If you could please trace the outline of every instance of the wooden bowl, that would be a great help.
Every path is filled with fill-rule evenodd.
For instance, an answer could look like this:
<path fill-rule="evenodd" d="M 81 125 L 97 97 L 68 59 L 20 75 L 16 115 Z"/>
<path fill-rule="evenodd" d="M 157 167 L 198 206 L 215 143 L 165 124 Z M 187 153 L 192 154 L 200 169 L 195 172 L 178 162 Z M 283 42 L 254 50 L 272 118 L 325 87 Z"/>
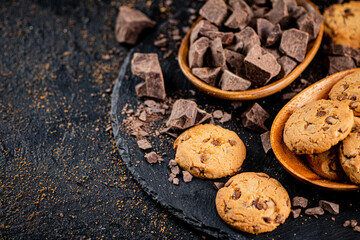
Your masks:
<path fill-rule="evenodd" d="M 259 88 L 255 89 L 240 91 L 226 91 L 216 87 L 210 85 L 204 82 L 192 74 L 191 70 L 188 64 L 189 40 L 191 33 L 194 28 L 203 18 L 201 16 L 194 24 L 191 29 L 186 35 L 182 41 L 179 51 L 178 56 L 178 61 L 181 69 L 184 74 L 197 88 L 206 93 L 214 97 L 230 100 L 252 100 L 262 98 L 273 94 L 281 90 L 287 86 L 295 80 L 306 68 L 312 60 L 316 54 L 320 46 L 322 39 L 323 35 L 324 25 L 322 24 L 320 28 L 319 33 L 316 39 L 310 44 L 309 44 L 307 53 L 303 62 L 298 65 L 292 72 L 283 78 L 272 83 Z M 308 0 L 302 0 L 302 5 L 306 8 L 312 11 L 314 10 L 319 12 L 315 4 Z"/>
<path fill-rule="evenodd" d="M 328 94 L 334 84 L 347 75 L 360 70 L 360 68 L 343 71 L 335 74 L 334 74 L 310 86 L 301 92 L 288 102 L 277 115 L 272 125 L 270 139 L 271 137 L 271 144 L 276 157 L 284 168 L 292 175 L 299 180 L 328 190 L 347 191 L 360 189 L 360 186 L 350 183 L 332 181 L 321 177 L 313 172 L 308 166 L 303 155 L 297 155 L 288 149 L 283 140 L 283 131 L 286 122 L 294 110 L 310 102 L 321 99 L 328 99 Z"/>

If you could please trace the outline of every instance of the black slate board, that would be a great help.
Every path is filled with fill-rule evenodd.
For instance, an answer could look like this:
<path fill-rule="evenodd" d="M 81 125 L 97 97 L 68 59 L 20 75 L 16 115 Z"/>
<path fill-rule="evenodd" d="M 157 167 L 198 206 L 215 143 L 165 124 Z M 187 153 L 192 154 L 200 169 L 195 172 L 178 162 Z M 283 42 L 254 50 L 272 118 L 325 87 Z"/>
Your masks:
<path fill-rule="evenodd" d="M 240 109 L 234 110 L 231 106 L 231 102 L 212 98 L 200 92 L 192 86 L 182 74 L 175 59 L 176 51 L 168 58 L 163 59 L 164 53 L 152 45 L 159 32 L 166 32 L 169 26 L 167 22 L 158 28 L 156 32 L 145 39 L 142 44 L 132 49 L 123 64 L 113 90 L 111 112 L 111 118 L 115 141 L 122 159 L 136 179 L 147 193 L 175 216 L 201 231 L 214 237 L 222 239 L 313 239 L 352 239 L 360 237 L 359 233 L 355 233 L 352 229 L 342 227 L 342 223 L 348 219 L 355 219 L 359 220 L 358 215 L 360 204 L 357 200 L 359 196 L 359 191 L 343 193 L 323 191 L 302 183 L 290 176 L 280 165 L 272 152 L 265 154 L 261 145 L 260 134 L 243 128 L 238 120 L 241 114 L 252 102 L 245 102 Z M 298 195 L 309 198 L 311 207 L 315 207 L 320 199 L 336 202 L 340 204 L 340 215 L 335 216 L 335 221 L 330 219 L 334 216 L 327 213 L 318 218 L 303 216 L 295 220 L 289 217 L 285 223 L 272 232 L 256 236 L 236 231 L 225 224 L 216 213 L 215 202 L 216 191 L 212 186 L 214 181 L 209 180 L 195 179 L 189 183 L 184 183 L 181 179 L 179 185 L 175 186 L 167 180 L 170 171 L 166 164 L 175 157 L 175 153 L 172 148 L 173 139 L 167 136 L 153 137 L 148 138 L 153 145 L 156 152 L 167 153 L 162 164 L 150 165 L 144 159 L 144 151 L 138 148 L 134 137 L 129 135 L 122 123 L 124 116 L 120 112 L 126 104 L 130 104 L 133 109 L 142 101 L 137 98 L 134 87 L 141 80 L 131 75 L 130 62 L 134 52 L 158 52 L 165 80 L 167 96 L 177 98 L 195 98 L 199 107 L 210 112 L 217 109 L 233 113 L 232 120 L 221 125 L 236 132 L 244 142 L 247 148 L 247 157 L 243 165 L 243 171 L 255 171 L 264 172 L 280 181 L 288 191 L 291 198 Z M 256 101 L 270 113 L 272 117 L 266 124 L 270 128 L 273 119 L 285 103 L 281 98 L 282 93 L 289 91 L 289 87 L 282 92 Z M 325 77 L 321 52 L 319 53 L 306 71 L 300 77 L 313 82 Z M 182 21 L 187 20 L 188 12 L 180 12 L 174 16 Z M 195 90 L 197 95 L 193 96 L 189 90 Z M 164 125 L 164 121 L 158 121 L 159 126 Z"/>

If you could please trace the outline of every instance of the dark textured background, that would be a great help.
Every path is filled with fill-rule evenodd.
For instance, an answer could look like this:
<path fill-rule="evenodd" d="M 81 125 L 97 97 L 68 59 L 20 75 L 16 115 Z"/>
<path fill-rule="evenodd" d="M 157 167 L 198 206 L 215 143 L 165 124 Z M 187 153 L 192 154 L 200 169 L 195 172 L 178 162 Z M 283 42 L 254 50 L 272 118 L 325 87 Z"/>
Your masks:
<path fill-rule="evenodd" d="M 119 72 L 120 66 L 131 47 L 116 43 L 113 32 L 118 8 L 123 3 L 143 11 L 159 24 L 180 10 L 190 7 L 198 9 L 204 1 L 180 1 L 174 0 L 174 4 L 166 8 L 163 1 L 27 1 L 1 1 L 0 6 L 0 199 L 0 238 L 8 239 L 31 238 L 68 238 L 99 239 L 103 238 L 132 239 L 164 238 L 173 239 L 202 239 L 202 233 L 193 232 L 191 228 L 174 217 L 150 199 L 133 179 L 118 155 L 109 127 L 110 95 L 113 84 Z M 322 7 L 331 1 L 315 1 Z"/>

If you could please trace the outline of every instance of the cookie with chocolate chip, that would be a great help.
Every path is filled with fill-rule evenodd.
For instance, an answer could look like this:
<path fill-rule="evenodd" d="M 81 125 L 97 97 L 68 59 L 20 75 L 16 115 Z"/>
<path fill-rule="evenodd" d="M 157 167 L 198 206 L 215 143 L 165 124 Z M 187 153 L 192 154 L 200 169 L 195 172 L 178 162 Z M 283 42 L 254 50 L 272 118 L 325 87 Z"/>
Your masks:
<path fill-rule="evenodd" d="M 333 100 L 343 101 L 349 105 L 349 106 L 353 111 L 355 116 L 360 116 L 360 71 L 357 71 L 353 73 L 348 75 L 334 85 L 331 90 L 329 94 L 329 98 Z"/>
<path fill-rule="evenodd" d="M 339 153 L 340 161 L 341 165 L 345 172 L 353 183 L 360 184 L 360 118 L 355 118 L 355 123 L 349 135 L 345 138 L 340 146 Z"/>
<path fill-rule="evenodd" d="M 188 171 L 195 177 L 213 179 L 219 178 L 232 175 L 238 172 L 246 156 L 246 148 L 239 136 L 234 132 L 212 124 L 203 124 L 191 128 L 181 134 L 174 143 L 174 148 L 176 152 L 175 160 L 182 169 Z"/>
<path fill-rule="evenodd" d="M 300 108 L 296 109 L 286 122 L 284 129 L 283 136 L 284 142 L 288 148 L 298 154 L 309 154 L 320 153 L 328 150 L 346 137 L 350 132 L 354 122 L 354 116 L 352 111 L 346 103 L 342 102 L 322 99 L 315 101 L 309 103 Z"/>
<path fill-rule="evenodd" d="M 286 220 L 290 213 L 291 205 L 288 193 L 282 185 L 276 180 L 263 173 L 249 172 L 245 172 L 234 176 L 226 183 L 224 187 L 219 190 L 216 197 L 216 206 L 219 216 L 228 224 L 235 229 L 254 234 L 273 231 L 275 229 Z"/>

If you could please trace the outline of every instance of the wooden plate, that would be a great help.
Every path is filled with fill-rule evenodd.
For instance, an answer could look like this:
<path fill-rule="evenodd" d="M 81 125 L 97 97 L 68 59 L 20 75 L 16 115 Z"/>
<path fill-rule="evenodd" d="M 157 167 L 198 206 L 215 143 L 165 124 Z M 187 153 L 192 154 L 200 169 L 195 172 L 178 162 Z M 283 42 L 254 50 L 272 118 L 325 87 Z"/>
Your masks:
<path fill-rule="evenodd" d="M 283 141 L 283 130 L 286 122 L 294 110 L 310 102 L 320 99 L 324 99 L 328 98 L 328 94 L 334 84 L 347 75 L 359 70 L 360 68 L 343 71 L 335 74 L 334 74 L 310 86 L 297 95 L 285 105 L 276 117 L 272 125 L 271 132 L 271 144 L 276 157 L 284 168 L 292 175 L 299 180 L 303 182 L 312 184 L 319 187 L 330 190 L 343 191 L 347 191 L 360 189 L 360 186 L 351 183 L 339 182 L 328 180 L 321 177 L 316 174 L 309 168 L 304 160 L 304 156 L 297 155 L 289 150 Z"/>
<path fill-rule="evenodd" d="M 324 27 L 322 23 L 317 38 L 308 46 L 308 50 L 305 58 L 303 62 L 298 65 L 292 72 L 285 77 L 270 84 L 268 84 L 260 88 L 242 91 L 226 91 L 216 87 L 211 86 L 201 80 L 192 74 L 191 70 L 188 64 L 189 40 L 191 33 L 194 28 L 203 18 L 201 16 L 194 24 L 191 29 L 187 34 L 182 41 L 179 51 L 178 56 L 178 62 L 182 71 L 189 81 L 202 91 L 214 97 L 231 100 L 252 100 L 262 98 L 273 94 L 281 90 L 287 86 L 295 80 L 306 68 L 312 60 L 316 54 L 320 46 L 322 40 Z M 315 4 L 308 0 L 302 0 L 300 4 L 310 11 L 315 11 L 319 12 Z"/>

